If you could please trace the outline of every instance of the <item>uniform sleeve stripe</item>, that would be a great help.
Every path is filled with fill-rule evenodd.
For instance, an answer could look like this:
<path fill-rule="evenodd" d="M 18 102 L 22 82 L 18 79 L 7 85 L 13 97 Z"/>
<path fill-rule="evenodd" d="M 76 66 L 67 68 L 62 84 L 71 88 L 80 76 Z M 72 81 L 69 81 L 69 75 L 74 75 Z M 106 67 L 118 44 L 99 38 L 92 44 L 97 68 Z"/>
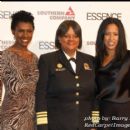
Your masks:
<path fill-rule="evenodd" d="M 92 114 L 92 116 L 99 116 L 99 114 Z"/>
<path fill-rule="evenodd" d="M 47 114 L 47 111 L 43 111 L 45 112 L 38 112 L 35 114 L 39 115 L 43 114 Z"/>
<path fill-rule="evenodd" d="M 47 115 L 47 111 L 41 111 L 43 112 L 38 112 L 36 113 L 37 117 L 37 125 L 41 125 L 44 124 L 42 125 L 48 124 Z"/>
<path fill-rule="evenodd" d="M 101 112 L 97 111 L 92 111 L 92 113 L 98 113 L 99 114 Z"/>
<path fill-rule="evenodd" d="M 40 117 L 42 118 L 37 118 L 37 125 L 41 125 L 44 124 L 42 125 L 48 124 L 48 122 L 47 117 Z"/>
<path fill-rule="evenodd" d="M 37 115 L 37 118 L 43 117 L 47 117 L 47 115 Z"/>

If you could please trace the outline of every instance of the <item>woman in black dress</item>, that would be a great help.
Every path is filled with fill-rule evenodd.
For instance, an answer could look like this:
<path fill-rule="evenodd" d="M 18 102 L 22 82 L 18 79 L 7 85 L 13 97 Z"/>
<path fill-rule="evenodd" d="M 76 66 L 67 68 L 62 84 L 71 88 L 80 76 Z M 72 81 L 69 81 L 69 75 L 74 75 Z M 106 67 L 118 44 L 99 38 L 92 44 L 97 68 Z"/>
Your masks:
<path fill-rule="evenodd" d="M 98 126 L 99 130 L 104 130 L 104 126 L 106 126 L 105 130 L 122 130 L 130 127 L 130 75 L 130 51 L 127 50 L 127 46 L 126 41 L 124 28 L 122 23 L 119 19 L 115 18 L 106 18 L 101 24 L 99 28 L 97 37 L 96 42 L 96 68 L 97 66 L 96 73 L 96 79 L 98 86 L 99 93 L 97 97 L 98 98 L 100 102 L 100 106 L 101 118 L 100 123 Z"/>

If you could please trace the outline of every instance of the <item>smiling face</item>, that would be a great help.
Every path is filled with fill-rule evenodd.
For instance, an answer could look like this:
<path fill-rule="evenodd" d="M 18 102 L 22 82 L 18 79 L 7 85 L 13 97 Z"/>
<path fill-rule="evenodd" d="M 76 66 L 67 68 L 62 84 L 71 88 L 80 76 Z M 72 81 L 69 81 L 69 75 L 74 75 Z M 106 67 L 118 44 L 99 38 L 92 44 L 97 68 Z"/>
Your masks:
<path fill-rule="evenodd" d="M 72 27 L 70 27 L 67 32 L 66 32 L 64 36 L 59 37 L 59 42 L 60 40 L 61 47 L 66 53 L 72 55 L 70 54 L 74 54 L 77 49 L 79 45 L 80 39 L 75 33 Z"/>
<path fill-rule="evenodd" d="M 31 41 L 32 39 L 34 29 L 33 28 L 32 24 L 28 22 L 19 22 L 15 28 L 15 30 L 12 30 L 12 32 L 16 40 L 15 43 L 16 46 L 17 44 L 17 47 L 22 48 L 27 48 L 27 47 Z"/>
<path fill-rule="evenodd" d="M 105 34 L 104 37 L 104 42 L 106 49 L 106 50 L 109 54 L 110 51 L 114 51 L 115 53 L 118 44 L 119 38 L 119 32 L 118 28 L 116 24 L 109 24 L 106 28 Z"/>

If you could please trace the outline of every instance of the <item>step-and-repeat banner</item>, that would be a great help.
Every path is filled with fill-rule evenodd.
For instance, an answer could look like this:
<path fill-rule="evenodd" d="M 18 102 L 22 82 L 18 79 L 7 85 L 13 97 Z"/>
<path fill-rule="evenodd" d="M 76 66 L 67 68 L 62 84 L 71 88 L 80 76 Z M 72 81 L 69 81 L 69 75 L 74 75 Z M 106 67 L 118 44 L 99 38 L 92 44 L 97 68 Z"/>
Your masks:
<path fill-rule="evenodd" d="M 12 44 L 14 41 L 13 35 L 12 35 L 10 27 L 11 21 L 10 16 L 15 12 L 20 10 L 24 10 L 29 11 L 34 15 L 35 19 L 35 29 L 32 41 L 30 44 L 29 49 L 31 50 L 39 56 L 41 54 L 53 51 L 55 50 L 54 42 L 55 38 L 55 33 L 60 23 L 64 20 L 75 20 L 81 25 L 83 36 L 83 46 L 81 50 L 82 51 L 89 54 L 94 55 L 95 55 L 95 42 L 98 28 L 103 19 L 107 17 L 115 17 L 121 19 L 124 25 L 126 32 L 128 47 L 129 49 L 130 47 L 130 2 L 76 2 L 68 2 L 62 1 L 64 2 L 0 2 L 0 50 L 3 50 Z"/>
<path fill-rule="evenodd" d="M 39 57 L 40 55 L 41 54 L 53 51 L 55 51 L 54 41 L 55 39 L 55 34 L 58 27 L 61 22 L 65 20 L 75 20 L 81 25 L 83 37 L 83 46 L 81 50 L 83 52 L 90 54 L 94 56 L 95 54 L 95 42 L 97 33 L 99 26 L 103 19 L 107 17 L 114 17 L 118 18 L 123 21 L 122 22 L 125 28 L 127 41 L 128 49 L 130 49 L 130 2 L 77 2 L 68 2 L 62 1 L 64 2 L 0 2 L 0 51 L 1 51 L 12 45 L 14 41 L 14 38 L 11 32 L 10 25 L 11 25 L 11 21 L 10 16 L 15 12 L 21 10 L 25 10 L 31 12 L 35 18 L 35 29 L 34 33 L 33 38 L 28 48 L 32 51 Z"/>

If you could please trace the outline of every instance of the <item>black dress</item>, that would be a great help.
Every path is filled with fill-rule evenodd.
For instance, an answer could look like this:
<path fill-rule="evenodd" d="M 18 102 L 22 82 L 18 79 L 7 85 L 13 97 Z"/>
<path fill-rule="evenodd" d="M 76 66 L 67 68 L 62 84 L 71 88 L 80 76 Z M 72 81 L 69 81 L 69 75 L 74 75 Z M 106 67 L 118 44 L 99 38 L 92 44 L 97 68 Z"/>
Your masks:
<path fill-rule="evenodd" d="M 96 79 L 98 86 L 99 93 L 97 97 L 100 101 L 100 111 L 101 115 L 100 124 L 98 125 L 98 129 L 101 130 L 123 130 L 130 129 L 130 51 L 128 51 L 123 61 L 114 60 L 112 61 L 104 67 L 101 67 L 97 69 L 96 75 Z"/>

